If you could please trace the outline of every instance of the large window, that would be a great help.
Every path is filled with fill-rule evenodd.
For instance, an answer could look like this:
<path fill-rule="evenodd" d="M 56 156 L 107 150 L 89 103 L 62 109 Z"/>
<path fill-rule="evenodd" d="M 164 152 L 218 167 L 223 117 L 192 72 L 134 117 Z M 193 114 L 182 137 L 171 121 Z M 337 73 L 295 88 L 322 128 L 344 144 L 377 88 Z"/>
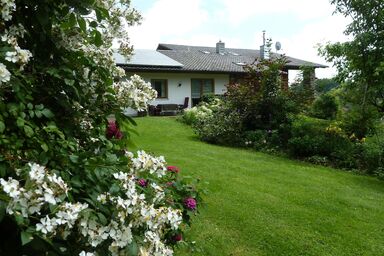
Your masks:
<path fill-rule="evenodd" d="M 157 98 L 168 98 L 168 84 L 166 79 L 152 79 L 151 81 L 151 85 L 157 92 Z"/>
<path fill-rule="evenodd" d="M 214 80 L 212 79 L 192 79 L 191 82 L 191 92 L 192 104 L 193 106 L 199 103 L 200 101 L 201 96 L 208 94 L 213 94 L 214 92 Z"/>

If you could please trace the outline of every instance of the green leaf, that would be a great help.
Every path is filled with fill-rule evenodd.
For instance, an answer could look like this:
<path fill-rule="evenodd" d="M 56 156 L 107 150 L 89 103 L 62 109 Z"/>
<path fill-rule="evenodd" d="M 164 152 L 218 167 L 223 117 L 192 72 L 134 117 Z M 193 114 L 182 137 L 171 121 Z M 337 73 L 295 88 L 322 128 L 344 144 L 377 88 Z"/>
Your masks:
<path fill-rule="evenodd" d="M 18 225 L 21 226 L 23 225 L 25 220 L 21 214 L 15 214 L 14 217 L 15 215 L 15 220 Z"/>
<path fill-rule="evenodd" d="M 108 220 L 107 219 L 103 214 L 98 212 L 97 215 L 99 219 L 101 224 L 103 225 L 107 225 L 108 224 Z"/>
<path fill-rule="evenodd" d="M 71 161 L 71 162 L 76 163 L 78 163 L 79 157 L 79 156 L 74 155 L 70 155 L 69 157 Z"/>
<path fill-rule="evenodd" d="M 36 117 L 41 118 L 42 116 L 42 112 L 39 110 L 35 110 L 35 112 L 34 112 L 36 116 Z"/>
<path fill-rule="evenodd" d="M 6 170 L 6 165 L 4 163 L 0 163 L 0 177 L 5 177 L 6 173 L 7 173 Z"/>
<path fill-rule="evenodd" d="M 112 194 L 116 193 L 120 191 L 120 187 L 116 184 L 112 184 L 112 185 L 109 190 L 110 193 Z"/>
<path fill-rule="evenodd" d="M 137 126 L 137 123 L 136 122 L 132 117 L 128 116 L 126 117 L 127 119 L 132 125 Z"/>
<path fill-rule="evenodd" d="M 95 21 L 91 21 L 93 22 L 90 22 L 89 26 L 94 27 L 92 28 L 96 28 L 98 25 L 99 24 Z"/>
<path fill-rule="evenodd" d="M 81 17 L 78 17 L 77 21 L 80 28 L 85 34 L 87 30 L 87 27 L 85 19 Z"/>
<path fill-rule="evenodd" d="M 4 132 L 6 127 L 5 126 L 4 122 L 2 121 L 0 121 L 0 133 L 3 133 Z"/>
<path fill-rule="evenodd" d="M 95 45 L 98 47 L 102 45 L 102 37 L 101 33 L 97 30 L 95 30 L 95 38 L 94 36 Z"/>
<path fill-rule="evenodd" d="M 8 110 L 11 115 L 16 116 L 18 115 L 18 107 L 17 105 L 13 103 L 11 103 L 7 104 L 7 106 Z"/>
<path fill-rule="evenodd" d="M 78 176 L 76 176 L 72 178 L 71 181 L 71 185 L 77 187 L 82 187 L 83 185 L 83 184 L 80 177 Z"/>
<path fill-rule="evenodd" d="M 34 133 L 33 129 L 29 126 L 25 125 L 24 127 L 24 131 L 27 136 L 28 137 L 32 137 Z"/>
<path fill-rule="evenodd" d="M 49 149 L 47 144 L 46 143 L 42 143 L 41 146 L 41 148 L 45 151 L 43 152 L 47 152 Z"/>
<path fill-rule="evenodd" d="M 128 244 L 128 246 L 126 248 L 126 252 L 128 256 L 137 256 L 139 251 L 138 252 L 138 247 L 136 241 L 134 240 L 132 240 L 132 243 Z"/>
<path fill-rule="evenodd" d="M 21 231 L 21 240 L 23 247 L 26 243 L 27 244 L 33 240 L 33 235 L 31 233 L 23 231 L 22 233 Z"/>
<path fill-rule="evenodd" d="M 36 105 L 35 108 L 35 109 L 39 110 L 43 110 L 44 109 L 44 105 L 42 104 L 38 104 L 40 105 Z"/>
<path fill-rule="evenodd" d="M 95 11 L 96 13 L 97 21 L 100 22 L 102 21 L 104 17 L 103 18 L 103 13 L 100 9 L 96 9 Z"/>
<path fill-rule="evenodd" d="M 69 19 L 68 24 L 70 27 L 74 27 L 76 24 L 76 18 L 74 13 L 71 13 Z"/>
<path fill-rule="evenodd" d="M 45 117 L 50 118 L 54 117 L 54 114 L 48 109 L 43 109 L 41 112 Z"/>
<path fill-rule="evenodd" d="M 119 159 L 118 158 L 115 154 L 107 153 L 106 154 L 106 162 L 110 164 L 114 164 L 118 162 Z"/>
<path fill-rule="evenodd" d="M 0 222 L 2 221 L 5 216 L 6 212 L 6 208 L 7 204 L 3 201 L 0 200 Z"/>
<path fill-rule="evenodd" d="M 65 84 L 70 85 L 68 86 L 73 86 L 75 82 L 75 80 L 71 79 L 64 79 Z"/>
<path fill-rule="evenodd" d="M 16 121 L 17 126 L 19 127 L 23 127 L 25 123 L 24 119 L 23 119 L 19 117 L 18 117 Z"/>

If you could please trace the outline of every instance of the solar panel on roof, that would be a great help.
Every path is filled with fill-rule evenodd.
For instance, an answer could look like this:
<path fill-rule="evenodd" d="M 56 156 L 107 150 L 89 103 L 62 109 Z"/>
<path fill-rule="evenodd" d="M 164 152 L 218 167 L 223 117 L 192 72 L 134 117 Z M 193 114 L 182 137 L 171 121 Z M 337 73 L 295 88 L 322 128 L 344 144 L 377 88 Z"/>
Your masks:
<path fill-rule="evenodd" d="M 181 67 L 184 65 L 180 63 L 157 51 L 153 50 L 151 50 L 135 49 L 133 55 L 129 58 L 131 59 L 127 59 L 122 55 L 118 53 L 114 53 L 114 57 L 117 64 L 129 65 L 140 66 L 158 66 L 177 67 Z"/>

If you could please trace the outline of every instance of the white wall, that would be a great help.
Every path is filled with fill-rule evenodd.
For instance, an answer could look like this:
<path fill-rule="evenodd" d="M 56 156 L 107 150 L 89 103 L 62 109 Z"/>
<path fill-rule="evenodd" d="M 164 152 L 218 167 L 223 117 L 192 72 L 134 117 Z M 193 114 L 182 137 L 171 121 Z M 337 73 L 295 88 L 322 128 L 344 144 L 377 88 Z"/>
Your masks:
<path fill-rule="evenodd" d="M 229 74 L 212 74 L 178 73 L 147 73 L 145 72 L 141 73 L 137 72 L 136 74 L 140 76 L 145 80 L 149 82 L 153 79 L 168 79 L 168 98 L 164 99 L 157 99 L 153 102 L 150 103 L 154 105 L 161 104 L 183 104 L 185 97 L 189 97 L 189 107 L 191 107 L 191 79 L 214 79 L 215 94 L 223 94 L 227 91 L 225 86 L 229 83 Z M 134 73 L 127 73 L 127 76 L 130 77 Z M 181 86 L 178 85 L 181 84 Z"/>

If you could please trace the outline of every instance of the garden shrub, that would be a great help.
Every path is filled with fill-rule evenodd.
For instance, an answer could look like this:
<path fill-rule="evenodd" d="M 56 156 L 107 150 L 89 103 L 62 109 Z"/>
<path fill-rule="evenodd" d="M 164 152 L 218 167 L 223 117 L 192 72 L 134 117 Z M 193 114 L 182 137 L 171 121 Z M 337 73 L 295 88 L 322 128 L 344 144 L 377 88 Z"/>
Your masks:
<path fill-rule="evenodd" d="M 212 98 L 210 98 L 209 102 L 203 101 L 198 105 L 189 109 L 184 110 L 183 114 L 178 118 L 178 120 L 186 124 L 191 125 L 195 124 L 199 119 L 203 119 L 207 116 L 212 115 L 212 113 L 220 108 L 222 104 L 222 100 L 216 97 Z"/>
<path fill-rule="evenodd" d="M 242 140 L 242 126 L 241 128 L 242 119 L 241 115 L 233 110 L 228 103 L 223 103 L 219 108 L 213 111 L 211 115 L 206 115 L 197 119 L 193 126 L 195 131 L 201 140 L 211 143 L 217 144 L 230 145 L 235 146 L 241 144 Z"/>
<path fill-rule="evenodd" d="M 296 120 L 292 123 L 291 137 L 288 142 L 288 152 L 295 157 L 305 158 L 306 157 L 325 157 L 334 162 L 336 166 L 343 166 L 350 165 L 351 160 L 354 156 L 354 144 L 340 127 L 338 123 L 328 121 L 328 120 L 317 119 L 304 116 L 297 116 Z"/>
<path fill-rule="evenodd" d="M 222 95 L 216 95 L 212 93 L 207 93 L 209 94 L 205 94 L 201 96 L 201 102 L 206 103 L 210 105 L 215 104 L 215 102 L 218 98 L 219 100 L 223 99 L 224 96 Z"/>
<path fill-rule="evenodd" d="M 10 0 L 0 2 L 1 15 L 0 24 L 0 133 L 0 241 L 0 255 L 87 255 L 172 255 L 174 246 L 201 204 L 201 200 L 196 183 L 184 180 L 178 174 L 178 168 L 167 166 L 164 157 L 154 157 L 141 150 L 134 154 L 127 151 L 135 122 L 122 114 L 124 108 L 131 107 L 139 111 L 147 108 L 147 103 L 156 98 L 156 93 L 149 84 L 136 75 L 126 79 L 124 70 L 116 67 L 111 47 L 113 38 L 121 44 L 119 52 L 127 56 L 132 50 L 128 43 L 128 36 L 125 27 L 140 22 L 140 15 L 130 6 L 129 1 L 70 1 Z"/>
<path fill-rule="evenodd" d="M 359 162 L 358 162 L 360 169 L 361 169 L 370 174 L 375 174 L 384 179 L 384 145 L 383 132 L 382 128 L 378 128 L 378 132 L 370 137 L 364 138 L 360 140 L 361 150 L 361 156 L 358 158 Z"/>
<path fill-rule="evenodd" d="M 342 114 L 341 120 L 342 124 L 342 128 L 350 135 L 354 134 L 359 139 L 366 137 L 374 133 L 377 121 L 377 116 L 374 111 L 362 109 L 360 106 L 350 106 L 345 109 Z"/>
<path fill-rule="evenodd" d="M 280 125 L 288 120 L 288 114 L 294 111 L 294 102 L 290 100 L 288 92 L 284 90 L 280 73 L 286 61 L 284 57 L 280 58 L 267 60 L 259 60 L 256 64 L 246 66 L 247 75 L 241 83 L 236 83 L 228 85 L 227 99 L 232 105 L 233 109 L 241 114 L 243 118 L 243 128 L 248 131 L 257 130 L 262 130 L 277 129 Z"/>
<path fill-rule="evenodd" d="M 338 109 L 338 105 L 336 99 L 333 95 L 329 93 L 325 93 L 316 98 L 313 103 L 311 107 L 310 113 L 312 117 L 323 119 L 328 119 L 330 120 L 335 119 Z"/>
<path fill-rule="evenodd" d="M 269 151 L 278 149 L 278 148 L 280 144 L 280 138 L 279 131 L 277 130 L 255 130 L 253 131 L 248 131 L 244 132 L 243 136 L 244 138 L 244 145 L 247 147 L 251 147 L 257 150 L 265 150 Z"/>

